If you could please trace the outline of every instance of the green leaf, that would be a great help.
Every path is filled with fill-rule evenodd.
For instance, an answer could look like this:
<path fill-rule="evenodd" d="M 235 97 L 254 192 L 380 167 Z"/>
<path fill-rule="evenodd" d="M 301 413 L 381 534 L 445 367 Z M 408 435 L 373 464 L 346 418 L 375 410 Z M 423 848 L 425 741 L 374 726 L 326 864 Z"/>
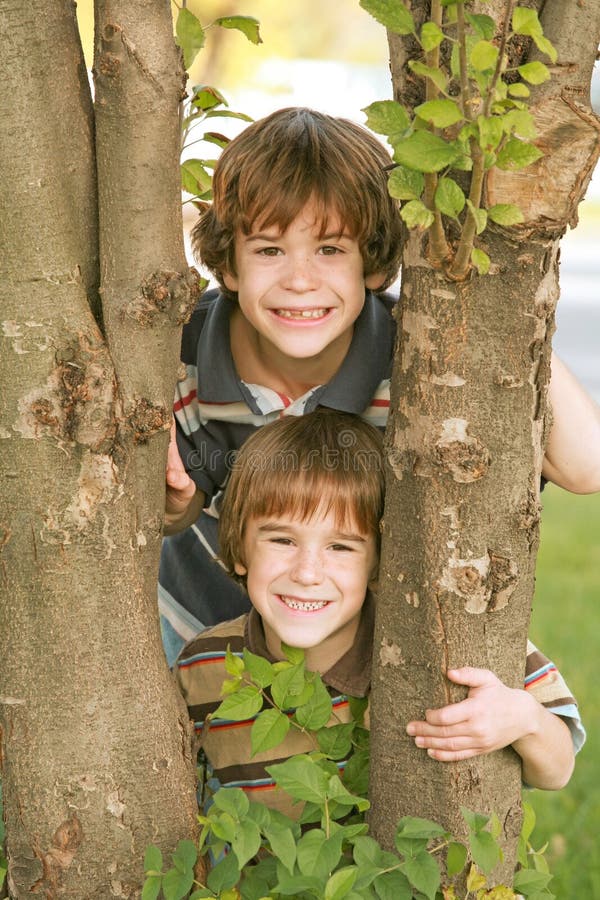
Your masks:
<path fill-rule="evenodd" d="M 262 708 L 263 702 L 262 696 L 257 688 L 252 686 L 247 686 L 235 694 L 232 695 L 223 700 L 215 712 L 213 717 L 238 721 L 242 721 L 254 718 Z"/>
<path fill-rule="evenodd" d="M 532 114 L 528 110 L 522 109 L 511 109 L 502 116 L 503 129 L 507 135 L 513 133 L 519 137 L 525 139 L 531 139 L 537 137 L 537 131 Z"/>
<path fill-rule="evenodd" d="M 180 872 L 178 869 L 172 868 L 163 876 L 162 885 L 163 893 L 166 900 L 180 900 L 187 896 L 193 885 L 194 881 L 194 875 L 193 871 Z"/>
<path fill-rule="evenodd" d="M 356 697 L 348 697 L 350 712 L 353 720 L 359 725 L 364 725 L 364 716 L 368 706 L 368 699 L 364 697 L 360 698 Z"/>
<path fill-rule="evenodd" d="M 511 97 L 526 98 L 530 96 L 530 91 L 528 87 L 524 84 L 520 82 L 508 85 L 508 93 Z"/>
<path fill-rule="evenodd" d="M 438 128 L 445 128 L 463 120 L 463 115 L 459 107 L 455 101 L 446 99 L 439 99 L 424 102 L 415 108 L 415 113 L 422 119 L 431 123 Z"/>
<path fill-rule="evenodd" d="M 291 876 L 286 873 L 280 875 L 278 882 L 272 890 L 275 894 L 279 894 L 296 898 L 303 896 L 305 892 L 311 893 L 314 897 L 319 897 L 322 889 L 322 883 L 317 877 L 296 875 Z"/>
<path fill-rule="evenodd" d="M 552 879 L 551 875 L 530 869 L 523 869 L 516 873 L 514 877 L 514 888 L 527 896 L 536 891 L 542 890 L 547 887 Z"/>
<path fill-rule="evenodd" d="M 273 700 L 278 707 L 282 709 L 286 709 L 296 704 L 298 698 L 305 686 L 305 669 L 303 660 L 277 673 L 273 680 L 271 687 L 271 692 Z"/>
<path fill-rule="evenodd" d="M 397 165 L 391 172 L 388 178 L 388 189 L 391 196 L 396 199 L 401 200 L 406 200 L 419 199 L 423 193 L 424 187 L 424 178 L 422 173 L 409 169 L 403 166 Z"/>
<path fill-rule="evenodd" d="M 235 854 L 229 853 L 220 860 L 209 872 L 207 878 L 207 885 L 217 896 L 223 891 L 232 888 L 239 882 L 240 876 L 240 871 Z"/>
<path fill-rule="evenodd" d="M 203 136 L 203 140 L 209 143 L 215 144 L 222 149 L 229 143 L 229 139 L 227 136 L 214 132 L 205 132 Z"/>
<path fill-rule="evenodd" d="M 526 842 L 528 842 L 534 829 L 536 821 L 536 815 L 533 807 L 528 801 L 522 801 L 522 807 L 523 819 L 521 831 L 521 835 Z"/>
<path fill-rule="evenodd" d="M 409 60 L 408 64 L 410 69 L 416 74 L 430 79 L 438 88 L 441 92 L 445 92 L 447 85 L 447 80 L 446 76 L 442 70 L 434 67 L 430 67 L 419 61 L 413 60 Z"/>
<path fill-rule="evenodd" d="M 547 67 L 542 63 L 538 61 L 527 63 L 518 67 L 518 72 L 524 80 L 534 85 L 538 85 L 550 79 L 551 75 Z"/>
<path fill-rule="evenodd" d="M 212 180 L 210 173 L 207 172 L 202 161 L 197 159 L 188 159 L 183 161 L 180 168 L 182 188 L 187 192 L 193 195 L 198 195 L 211 188 Z"/>
<path fill-rule="evenodd" d="M 512 28 L 515 33 L 533 37 L 535 34 L 539 35 L 543 34 L 542 26 L 539 20 L 537 10 L 523 7 L 515 7 L 512 19 Z"/>
<path fill-rule="evenodd" d="M 240 788 L 228 787 L 221 787 L 214 793 L 212 798 L 215 807 L 224 812 L 228 812 L 234 819 L 239 820 L 243 819 L 248 813 L 250 805 L 250 801 L 244 791 Z"/>
<path fill-rule="evenodd" d="M 473 265 L 477 270 L 479 275 L 484 275 L 489 272 L 491 261 L 488 255 L 483 251 L 477 248 L 473 248 L 471 255 L 471 261 Z"/>
<path fill-rule="evenodd" d="M 397 837 L 421 839 L 429 840 L 438 837 L 445 836 L 446 832 L 444 828 L 436 822 L 431 820 L 418 817 L 406 816 L 400 819 L 395 835 Z"/>
<path fill-rule="evenodd" d="M 328 782 L 328 775 L 317 764 L 312 758 L 305 755 L 296 755 L 281 763 L 268 766 L 266 770 L 275 780 L 278 786 L 284 790 L 294 799 L 323 804 L 326 798 Z"/>
<path fill-rule="evenodd" d="M 158 897 L 161 890 L 162 882 L 162 875 L 151 875 L 146 878 L 143 885 L 141 896 L 141 900 L 156 900 Z M 3 882 L 2 875 L 3 875 L 2 868 L 0 868 L 0 886 Z"/>
<path fill-rule="evenodd" d="M 261 836 L 259 828 L 251 819 L 247 818 L 237 824 L 235 834 L 231 842 L 231 848 L 237 858 L 240 871 L 246 863 L 256 855 L 261 845 Z"/>
<path fill-rule="evenodd" d="M 263 657 L 259 656 L 244 648 L 243 655 L 243 661 L 246 670 L 252 679 L 260 688 L 264 688 L 270 685 L 273 679 L 274 675 L 271 663 Z"/>
<path fill-rule="evenodd" d="M 534 34 L 533 39 L 538 49 L 543 53 L 549 57 L 552 63 L 556 63 L 558 56 L 556 49 L 550 41 L 542 35 Z"/>
<path fill-rule="evenodd" d="M 425 22 L 421 31 L 421 43 L 425 51 L 429 51 L 439 46 L 444 39 L 444 34 L 440 28 L 433 22 Z"/>
<path fill-rule="evenodd" d="M 460 147 L 455 143 L 451 143 L 427 131 L 416 131 L 404 140 L 394 145 L 394 160 L 400 164 L 417 171 L 428 173 L 436 172 L 450 165 L 460 153 Z"/>
<path fill-rule="evenodd" d="M 259 32 L 260 24 L 258 20 L 252 17 L 246 16 L 225 16 L 215 19 L 214 24 L 230 29 L 235 29 L 243 33 L 250 42 L 257 45 L 263 42 Z"/>
<path fill-rule="evenodd" d="M 211 816 L 210 814 L 212 832 L 216 837 L 225 842 L 230 843 L 234 838 L 237 820 L 234 816 L 227 812 L 223 812 L 217 815 L 215 810 L 211 809 Z"/>
<path fill-rule="evenodd" d="M 173 863 L 180 872 L 192 872 L 197 859 L 197 849 L 195 843 L 189 840 L 180 840 L 172 856 Z"/>
<path fill-rule="evenodd" d="M 427 897 L 430 900 L 434 900 L 436 892 L 441 880 L 440 870 L 438 864 L 427 851 L 423 851 L 416 856 L 408 859 L 400 865 L 400 869 L 406 876 L 411 884 Z"/>
<path fill-rule="evenodd" d="M 225 664 L 225 668 L 228 674 L 233 676 L 237 676 L 242 674 L 244 670 L 244 663 L 240 654 L 234 654 L 231 649 L 229 644 L 226 649 Z"/>
<path fill-rule="evenodd" d="M 412 900 L 413 896 L 413 892 L 409 882 L 400 870 L 395 870 L 379 876 L 373 881 L 373 886 L 379 900 Z"/>
<path fill-rule="evenodd" d="M 487 831 L 480 831 L 469 835 L 469 843 L 472 857 L 479 869 L 487 875 L 491 872 L 494 867 L 500 860 L 500 847 L 491 834 Z"/>
<path fill-rule="evenodd" d="M 305 659 L 305 651 L 301 648 L 291 646 L 281 641 L 281 648 L 288 662 L 295 666 L 303 663 Z"/>
<path fill-rule="evenodd" d="M 263 828 L 263 832 L 273 853 L 292 875 L 297 855 L 297 844 L 293 834 L 290 828 L 277 828 L 269 826 Z"/>
<path fill-rule="evenodd" d="M 224 96 L 215 88 L 209 85 L 198 85 L 193 88 L 193 92 L 190 101 L 192 106 L 200 110 L 205 111 L 221 105 L 228 105 Z"/>
<path fill-rule="evenodd" d="M 405 204 L 402 208 L 400 213 L 401 217 L 405 222 L 409 228 L 417 228 L 426 229 L 434 222 L 434 214 L 419 200 L 412 200 Z"/>
<path fill-rule="evenodd" d="M 324 900 L 341 900 L 349 894 L 356 881 L 358 870 L 355 866 L 349 866 L 336 871 L 328 880 L 325 886 Z"/>
<path fill-rule="evenodd" d="M 332 703 L 330 695 L 321 678 L 317 676 L 314 681 L 314 689 L 308 701 L 297 708 L 294 715 L 296 720 L 301 727 L 310 731 L 317 731 L 325 726 L 331 717 L 332 707 Z"/>
<path fill-rule="evenodd" d="M 465 13 L 465 17 L 466 19 L 480 38 L 489 41 L 494 37 L 495 31 L 495 22 L 490 16 L 479 14 L 473 14 Z"/>
<path fill-rule="evenodd" d="M 360 6 L 364 9 L 381 24 L 394 33 L 401 35 L 405 35 L 415 33 L 415 26 L 413 18 L 410 12 L 401 0 L 360 0 Z"/>
<path fill-rule="evenodd" d="M 440 177 L 434 196 L 435 206 L 440 212 L 452 218 L 456 219 L 465 206 L 466 199 L 464 193 L 457 183 L 453 179 L 446 177 Z"/>
<path fill-rule="evenodd" d="M 482 72 L 495 69 L 499 53 L 498 47 L 488 41 L 480 40 L 473 47 L 470 53 L 469 60 L 473 68 L 478 71 Z"/>
<path fill-rule="evenodd" d="M 369 775 L 369 753 L 367 749 L 363 749 L 353 753 L 346 765 L 344 773 L 344 782 L 349 790 L 364 797 L 368 791 Z"/>
<path fill-rule="evenodd" d="M 340 779 L 339 773 L 330 777 L 328 785 L 328 798 L 343 806 L 348 807 L 356 806 L 359 811 L 363 811 L 369 808 L 369 802 L 367 799 L 351 794 L 347 789 Z"/>
<path fill-rule="evenodd" d="M 177 42 L 183 52 L 185 70 L 189 69 L 198 53 L 204 45 L 205 39 L 205 32 L 199 20 L 185 7 L 179 10 L 176 23 L 176 32 Z"/>
<path fill-rule="evenodd" d="M 252 755 L 269 750 L 281 744 L 288 732 L 290 727 L 290 721 L 288 717 L 277 709 L 268 709 L 261 712 L 256 718 L 252 726 L 250 735 L 251 741 Z"/>
<path fill-rule="evenodd" d="M 410 126 L 410 120 L 406 111 L 402 105 L 392 100 L 374 101 L 373 103 L 361 110 L 366 114 L 367 118 L 366 124 L 370 129 L 379 134 L 388 135 L 402 135 Z"/>
<path fill-rule="evenodd" d="M 476 233 L 481 234 L 487 225 L 487 214 L 486 210 L 474 207 L 471 201 L 467 198 L 466 204 L 472 217 L 474 218 L 476 226 Z"/>
<path fill-rule="evenodd" d="M 144 859 L 144 871 L 147 872 L 151 871 L 158 872 L 162 871 L 163 861 L 162 853 L 159 848 L 154 845 L 149 845 L 146 849 Z"/>
<path fill-rule="evenodd" d="M 298 842 L 297 851 L 297 862 L 301 873 L 306 876 L 314 876 L 324 883 L 339 861 L 341 853 L 341 840 L 333 842 L 327 839 L 325 833 L 322 829 L 317 828 L 307 831 Z"/>
<path fill-rule="evenodd" d="M 533 144 L 513 138 L 510 138 L 503 148 L 499 151 L 496 164 L 500 169 L 514 171 L 522 169 L 530 165 L 541 157 L 544 154 Z"/>
<path fill-rule="evenodd" d="M 500 143 L 504 134 L 504 130 L 502 117 L 496 116 L 487 117 L 480 115 L 477 120 L 478 143 L 482 150 L 491 149 L 495 149 Z"/>
<path fill-rule="evenodd" d="M 467 859 L 467 849 L 463 844 L 456 842 L 451 842 L 448 847 L 446 859 L 446 865 L 448 876 L 451 877 L 461 872 L 465 867 Z"/>
<path fill-rule="evenodd" d="M 365 868 L 368 866 L 381 866 L 381 857 L 382 851 L 379 843 L 372 838 L 367 836 L 359 836 L 353 840 L 353 859 L 359 868 Z"/>
<path fill-rule="evenodd" d="M 316 735 L 320 750 L 331 759 L 338 760 L 343 760 L 350 754 L 352 747 L 352 734 L 354 730 L 354 723 L 343 723 L 319 729 Z"/>
<path fill-rule="evenodd" d="M 519 207 L 513 204 L 495 204 L 487 210 L 489 219 L 499 225 L 507 227 L 521 223 L 525 220 Z"/>

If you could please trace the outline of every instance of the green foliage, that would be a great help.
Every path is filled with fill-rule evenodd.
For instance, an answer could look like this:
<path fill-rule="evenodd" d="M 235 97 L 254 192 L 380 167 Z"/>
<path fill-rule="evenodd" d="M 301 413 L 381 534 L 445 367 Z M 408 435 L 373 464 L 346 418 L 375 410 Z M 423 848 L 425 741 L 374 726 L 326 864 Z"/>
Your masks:
<path fill-rule="evenodd" d="M 493 167 L 514 172 L 534 164 L 543 154 L 533 142 L 537 133 L 527 105 L 532 87 L 541 84 L 551 76 L 548 68 L 540 61 L 527 62 L 511 68 L 506 47 L 515 35 L 527 36 L 554 63 L 557 52 L 543 34 L 536 10 L 517 6 L 504 34 L 497 35 L 493 17 L 468 12 L 469 0 L 442 0 L 442 22 L 425 22 L 418 35 L 412 15 L 405 0 L 360 0 L 360 5 L 394 34 L 412 35 L 422 48 L 422 56 L 407 62 L 414 75 L 426 81 L 427 100 L 411 111 L 395 101 L 375 102 L 365 109 L 368 127 L 388 138 L 397 167 L 389 176 L 390 195 L 403 202 L 400 213 L 409 228 L 429 231 L 429 255 L 434 265 L 444 266 L 452 278 L 463 279 L 471 268 L 484 275 L 491 268 L 487 254 L 473 243 L 490 223 L 505 228 L 517 226 L 525 219 L 518 207 L 510 203 L 495 204 L 487 214 L 484 205 L 486 179 Z"/>
<path fill-rule="evenodd" d="M 225 97 L 214 87 L 207 85 L 196 85 L 185 103 L 182 119 L 182 152 L 193 144 L 206 143 L 221 149 L 227 144 L 229 139 L 219 132 L 210 130 L 200 131 L 209 121 L 221 118 L 235 118 L 250 122 L 252 118 L 243 113 L 229 110 Z M 185 6 L 178 10 L 176 22 L 176 40 L 182 51 L 185 69 L 190 69 L 199 51 L 203 48 L 209 28 L 218 27 L 240 31 L 253 44 L 261 44 L 258 20 L 247 16 L 225 16 L 217 18 L 209 25 L 203 26 L 195 15 Z M 182 188 L 190 197 L 188 202 L 192 202 L 199 208 L 212 198 L 211 187 L 215 159 L 210 157 L 184 159 L 181 164 L 181 178 Z"/>
<path fill-rule="evenodd" d="M 489 875 L 501 857 L 498 841 L 500 827 L 497 819 L 462 810 L 468 830 L 468 847 L 454 840 L 440 824 L 413 816 L 401 819 L 394 836 L 395 852 L 386 851 L 370 836 L 364 818 L 367 811 L 368 733 L 363 726 L 366 700 L 350 700 L 351 722 L 336 722 L 329 694 L 319 675 L 305 670 L 303 651 L 286 647 L 286 660 L 273 664 L 244 650 L 243 655 L 227 652 L 226 667 L 230 677 L 224 686 L 225 699 L 213 716 L 242 719 L 254 718 L 251 737 L 253 753 L 274 748 L 292 727 L 314 736 L 314 750 L 265 767 L 277 785 L 297 804 L 298 816 L 295 820 L 250 799 L 239 787 L 223 787 L 213 793 L 199 821 L 202 827 L 198 847 L 181 841 L 172 857 L 172 865 L 164 871 L 162 855 L 156 847 L 148 847 L 144 862 L 146 878 L 142 900 L 178 900 L 189 895 L 195 900 L 206 897 L 251 900 L 276 900 L 286 897 L 332 900 L 371 898 L 375 900 L 435 900 L 460 900 L 451 884 L 443 884 L 439 861 L 445 856 L 449 879 L 465 872 L 473 896 L 508 900 L 517 896 L 511 888 L 488 886 Z M 529 842 L 534 822 L 533 812 L 527 809 L 519 853 L 521 863 L 534 865 L 519 875 L 519 891 L 530 898 L 548 898 L 548 876 L 540 851 L 533 851 Z M 215 861 L 203 884 L 194 879 L 194 867 L 200 854 Z M 342 781 L 337 761 L 347 760 Z M 257 712 L 256 697 L 262 702 Z"/>

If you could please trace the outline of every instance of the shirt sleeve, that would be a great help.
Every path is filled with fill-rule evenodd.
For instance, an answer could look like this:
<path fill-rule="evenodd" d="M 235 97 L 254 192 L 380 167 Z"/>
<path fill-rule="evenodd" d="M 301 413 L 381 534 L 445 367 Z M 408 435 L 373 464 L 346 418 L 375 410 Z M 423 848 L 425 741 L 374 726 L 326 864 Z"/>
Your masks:
<path fill-rule="evenodd" d="M 569 728 L 573 742 L 575 753 L 580 750 L 586 739 L 586 732 L 581 719 L 576 699 L 572 695 L 562 675 L 553 662 L 548 659 L 532 642 L 528 641 L 527 648 L 527 656 L 524 686 L 525 690 L 532 694 L 544 707 L 554 714 L 561 716 Z"/>

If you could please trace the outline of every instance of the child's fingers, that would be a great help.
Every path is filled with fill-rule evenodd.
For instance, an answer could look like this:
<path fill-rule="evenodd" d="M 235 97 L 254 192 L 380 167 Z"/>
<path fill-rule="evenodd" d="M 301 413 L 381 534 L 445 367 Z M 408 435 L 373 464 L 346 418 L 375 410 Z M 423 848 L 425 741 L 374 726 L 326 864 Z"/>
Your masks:
<path fill-rule="evenodd" d="M 482 751 L 475 749 L 468 749 L 456 751 L 451 751 L 431 748 L 427 750 L 428 756 L 438 761 L 447 762 L 452 762 L 467 759 L 479 755 L 481 755 Z"/>
<path fill-rule="evenodd" d="M 490 670 L 466 666 L 455 669 L 449 669 L 446 674 L 447 678 L 455 683 L 464 685 L 472 688 L 490 686 L 495 684 L 499 681 L 496 676 Z"/>

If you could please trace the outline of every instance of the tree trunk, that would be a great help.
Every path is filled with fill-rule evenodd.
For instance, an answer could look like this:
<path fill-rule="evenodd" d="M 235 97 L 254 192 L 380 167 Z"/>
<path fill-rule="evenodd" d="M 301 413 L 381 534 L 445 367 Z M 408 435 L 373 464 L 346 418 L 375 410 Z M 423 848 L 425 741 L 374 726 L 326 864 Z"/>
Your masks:
<path fill-rule="evenodd" d="M 371 793 L 373 835 L 390 847 L 393 835 L 388 824 L 407 814 L 437 819 L 457 836 L 466 834 L 459 807 L 500 816 L 506 861 L 493 877 L 511 882 L 520 823 L 520 766 L 513 750 L 448 765 L 432 760 L 405 735 L 406 721 L 423 718 L 425 711 L 461 699 L 465 693 L 444 678 L 447 668 L 468 665 L 490 668 L 509 686 L 522 686 L 538 536 L 539 492 L 543 438 L 550 422 L 546 394 L 558 280 L 559 239 L 568 224 L 572 224 L 598 155 L 598 121 L 589 108 L 589 83 L 600 32 L 600 3 L 596 0 L 575 11 L 559 0 L 547 0 L 542 21 L 560 56 L 551 82 L 536 89 L 531 107 L 539 131 L 535 142 L 545 154 L 537 164 L 514 174 L 493 170 L 486 202 L 519 204 L 526 222 L 515 229 L 488 228 L 483 245 L 492 261 L 491 274 L 455 284 L 428 262 L 424 233 L 411 232 L 404 251 L 398 339 L 387 440 L 388 481 L 374 659 Z M 413 107 L 422 101 L 406 61 L 416 52 L 408 39 L 389 35 L 395 99 Z M 506 4 L 497 1 L 481 10 L 501 22 Z M 429 3 L 412 1 L 413 15 L 427 18 Z"/>
<path fill-rule="evenodd" d="M 111 22 L 100 20 L 107 48 L 96 64 L 115 92 L 98 90 L 98 104 L 102 309 L 100 313 L 93 112 L 72 4 L 38 0 L 26 6 L 12 1 L 1 5 L 0 28 L 4 36 L 0 70 L 3 135 L 0 156 L 2 355 L 2 463 L 6 488 L 0 525 L 3 596 L 0 618 L 2 769 L 11 896 L 139 897 L 144 849 L 151 841 L 170 851 L 179 838 L 194 837 L 196 826 L 195 782 L 189 719 L 161 653 L 155 591 L 164 485 L 164 462 L 180 322 L 191 297 L 182 248 L 177 167 L 177 115 L 184 73 L 173 43 L 169 3 L 134 3 L 111 5 Z M 154 32 L 151 44 L 144 33 L 133 32 L 129 17 Z"/>

